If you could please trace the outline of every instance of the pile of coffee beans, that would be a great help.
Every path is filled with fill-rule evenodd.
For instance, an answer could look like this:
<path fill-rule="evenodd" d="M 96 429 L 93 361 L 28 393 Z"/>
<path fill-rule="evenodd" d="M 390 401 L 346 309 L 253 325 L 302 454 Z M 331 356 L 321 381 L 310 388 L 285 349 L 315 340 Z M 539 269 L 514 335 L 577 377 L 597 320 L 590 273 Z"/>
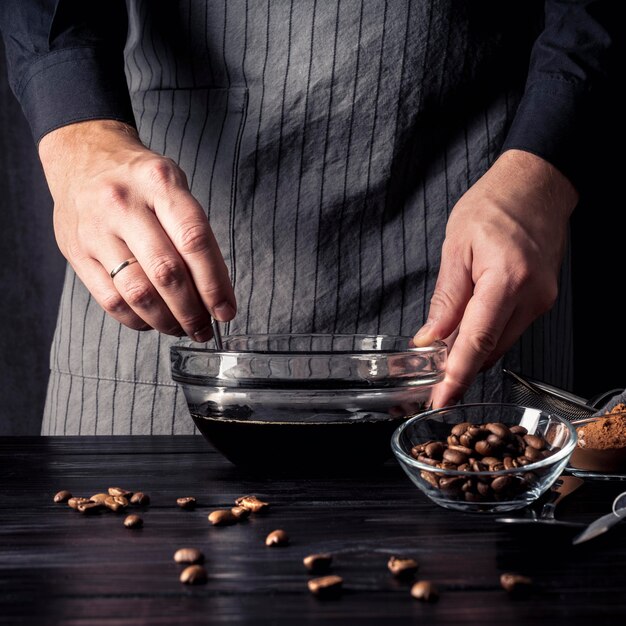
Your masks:
<path fill-rule="evenodd" d="M 88 498 L 84 497 L 74 497 L 68 490 L 60 490 L 53 498 L 54 503 L 67 503 L 69 507 L 85 515 L 91 515 L 96 514 L 108 509 L 114 512 L 118 512 L 124 510 L 131 504 L 138 506 L 145 507 L 150 503 L 150 497 L 142 492 L 135 493 L 119 487 L 109 487 L 107 492 L 97 493 Z M 126 517 L 123 523 L 126 528 L 133 529 L 140 529 L 143 525 L 143 520 L 138 514 L 131 514 Z"/>
<path fill-rule="evenodd" d="M 424 470 L 420 472 L 421 477 L 432 487 L 439 490 L 447 497 L 473 502 L 501 501 L 508 500 L 525 491 L 539 478 L 535 471 L 523 471 L 519 473 L 494 475 L 484 474 L 479 476 L 471 475 L 476 472 L 494 472 L 522 468 L 555 454 L 560 448 L 550 446 L 541 434 L 529 434 L 524 427 L 517 425 L 511 426 L 498 422 L 475 424 L 464 422 L 454 426 L 445 441 L 430 441 L 414 446 L 411 451 L 411 456 L 420 462 L 438 469 L 468 472 L 468 476 L 452 475 Z"/>

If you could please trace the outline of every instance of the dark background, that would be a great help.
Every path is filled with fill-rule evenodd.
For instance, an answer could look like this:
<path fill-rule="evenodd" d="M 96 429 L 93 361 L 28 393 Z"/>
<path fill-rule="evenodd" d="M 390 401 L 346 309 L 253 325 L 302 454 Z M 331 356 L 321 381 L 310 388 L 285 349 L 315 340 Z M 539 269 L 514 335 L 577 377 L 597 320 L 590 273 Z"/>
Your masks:
<path fill-rule="evenodd" d="M 7 84 L 3 46 L 0 46 L 0 330 L 0 434 L 38 434 L 48 375 L 48 353 L 54 327 L 65 262 L 55 245 L 52 227 L 52 204 L 28 126 Z M 572 253 L 574 268 L 575 381 L 573 391 L 585 397 L 616 387 L 626 387 L 626 368 L 622 363 L 622 353 L 626 354 L 626 334 L 624 330 L 624 312 L 619 303 L 623 294 L 623 235 L 619 228 L 624 207 L 620 188 L 623 183 L 623 158 L 610 157 L 610 152 L 617 153 L 624 144 L 624 123 L 619 119 L 617 90 L 606 84 L 603 88 L 602 109 L 596 113 L 598 125 L 589 147 L 589 178 L 585 197 L 576 210 L 572 223 Z"/>

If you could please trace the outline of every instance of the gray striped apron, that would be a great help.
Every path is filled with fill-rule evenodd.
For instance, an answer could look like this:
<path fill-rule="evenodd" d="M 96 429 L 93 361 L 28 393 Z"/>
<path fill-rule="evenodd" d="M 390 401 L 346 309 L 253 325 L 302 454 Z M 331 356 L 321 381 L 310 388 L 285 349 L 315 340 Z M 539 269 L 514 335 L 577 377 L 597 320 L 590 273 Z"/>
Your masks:
<path fill-rule="evenodd" d="M 425 318 L 436 279 L 447 216 L 456 201 L 496 158 L 524 87 L 528 51 L 540 25 L 533 2 L 513 11 L 514 3 L 443 0 L 181 0 L 177 2 L 128 1 L 130 27 L 125 54 L 128 83 L 141 140 L 152 149 L 173 158 L 187 174 L 193 194 L 205 208 L 231 274 L 240 310 L 227 333 L 318 332 L 413 334 Z M 68 267 L 53 346 L 43 434 L 174 434 L 195 432 L 181 392 L 169 377 L 169 348 L 174 339 L 154 331 L 139 333 L 120 325 L 102 311 Z M 571 378 L 571 333 L 568 280 L 563 280 L 560 298 L 551 314 L 538 321 L 506 359 L 506 365 L 565 387 Z M 501 400 L 503 394 L 500 364 L 479 377 L 465 399 Z M 527 56 L 519 63 L 519 49 Z"/>

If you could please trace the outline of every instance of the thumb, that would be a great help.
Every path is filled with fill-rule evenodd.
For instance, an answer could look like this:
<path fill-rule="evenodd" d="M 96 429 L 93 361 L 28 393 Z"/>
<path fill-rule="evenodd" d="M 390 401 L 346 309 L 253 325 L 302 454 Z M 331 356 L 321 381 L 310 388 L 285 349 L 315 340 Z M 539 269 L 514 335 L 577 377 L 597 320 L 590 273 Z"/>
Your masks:
<path fill-rule="evenodd" d="M 470 273 L 464 265 L 460 256 L 446 255 L 444 247 L 440 269 L 434 292 L 431 298 L 427 321 L 418 331 L 413 340 L 416 347 L 428 346 L 437 340 L 441 340 L 454 333 L 461 321 L 467 304 L 472 296 L 473 288 L 473 281 Z"/>

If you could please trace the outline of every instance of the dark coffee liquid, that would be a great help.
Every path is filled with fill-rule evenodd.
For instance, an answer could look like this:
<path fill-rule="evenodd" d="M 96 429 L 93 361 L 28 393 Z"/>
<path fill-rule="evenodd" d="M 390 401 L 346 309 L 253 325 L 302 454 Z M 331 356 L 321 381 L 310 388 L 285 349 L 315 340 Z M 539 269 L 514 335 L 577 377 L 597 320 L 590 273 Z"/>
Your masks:
<path fill-rule="evenodd" d="M 234 464 L 256 470 L 261 469 L 283 472 L 298 471 L 321 474 L 338 470 L 346 470 L 357 473 L 366 468 L 381 464 L 391 456 L 390 440 L 393 432 L 406 417 L 402 417 L 367 421 L 361 420 L 350 422 L 264 422 L 248 420 L 236 420 L 191 414 L 200 432 L 212 445 Z"/>

